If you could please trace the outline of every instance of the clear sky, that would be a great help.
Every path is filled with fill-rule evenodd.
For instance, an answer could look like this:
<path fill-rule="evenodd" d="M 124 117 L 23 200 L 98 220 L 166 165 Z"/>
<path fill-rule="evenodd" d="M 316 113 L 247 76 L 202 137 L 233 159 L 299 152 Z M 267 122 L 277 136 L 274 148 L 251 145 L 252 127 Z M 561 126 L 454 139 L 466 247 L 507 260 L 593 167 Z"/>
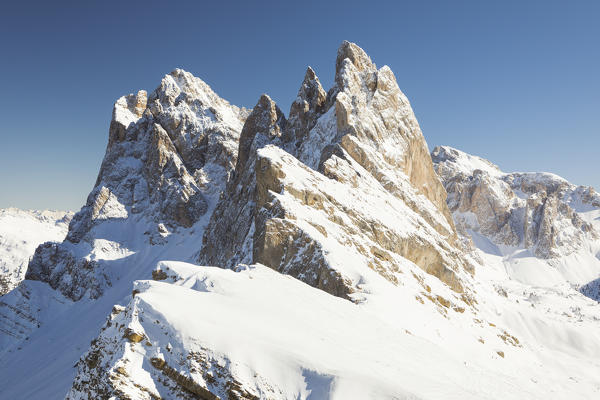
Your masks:
<path fill-rule="evenodd" d="M 142 89 L 154 90 L 162 76 L 178 66 L 205 80 L 220 95 L 236 105 L 252 107 L 263 92 L 275 99 L 287 114 L 308 65 L 312 66 L 327 89 L 333 81 L 336 51 L 342 40 L 354 41 L 364 49 L 378 66 L 390 65 L 401 88 L 410 99 L 430 148 L 443 143 L 489 159 L 506 171 L 534 170 L 556 172 L 574 183 L 600 186 L 600 1 L 351 1 L 188 1 L 19 1 L 0 4 L 0 207 L 80 209 L 93 185 L 104 153 L 113 102 L 122 95 Z"/>

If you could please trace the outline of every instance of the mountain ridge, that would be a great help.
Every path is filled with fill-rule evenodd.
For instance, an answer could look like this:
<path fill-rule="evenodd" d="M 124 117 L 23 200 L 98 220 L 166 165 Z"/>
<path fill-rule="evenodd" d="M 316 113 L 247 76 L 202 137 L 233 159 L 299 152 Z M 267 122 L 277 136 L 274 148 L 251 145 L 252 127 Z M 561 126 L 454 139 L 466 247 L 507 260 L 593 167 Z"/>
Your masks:
<path fill-rule="evenodd" d="M 591 278 L 600 275 L 600 262 L 593 250 L 597 243 L 595 194 L 545 175 L 505 174 L 489 162 L 444 146 L 430 152 L 411 107 L 388 66 L 377 68 L 367 54 L 354 43 L 343 42 L 337 52 L 334 85 L 326 92 L 309 66 L 287 117 L 267 94 L 261 96 L 252 111 L 230 105 L 198 78 L 178 69 L 165 76 L 156 90 L 123 96 L 114 105 L 106 153 L 95 186 L 82 210 L 75 215 L 63 243 L 38 246 L 23 282 L 0 300 L 8 311 L 0 322 L 0 396 L 11 398 L 123 399 L 394 398 L 402 399 L 465 398 L 554 398 L 598 392 L 600 341 L 597 326 L 600 314 L 592 295 L 596 289 Z M 535 235 L 521 235 L 510 227 L 525 225 L 528 205 L 532 211 Z M 558 214 L 559 222 L 571 225 L 570 247 L 551 223 Z M 574 207 L 589 197 L 589 210 Z M 21 326 L 20 335 L 10 336 L 13 326 Z"/>

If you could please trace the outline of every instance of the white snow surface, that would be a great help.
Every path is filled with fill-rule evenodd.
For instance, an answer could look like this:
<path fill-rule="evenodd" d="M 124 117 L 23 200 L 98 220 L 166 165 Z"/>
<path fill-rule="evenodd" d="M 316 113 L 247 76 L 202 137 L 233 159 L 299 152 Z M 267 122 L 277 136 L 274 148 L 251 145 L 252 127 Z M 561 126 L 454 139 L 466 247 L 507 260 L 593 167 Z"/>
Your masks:
<path fill-rule="evenodd" d="M 377 283 L 378 295 L 358 305 L 330 295 L 261 265 L 239 266 L 235 271 L 176 262 L 160 262 L 158 268 L 170 275 L 167 281 L 137 281 L 133 286 L 139 292 L 101 334 L 98 340 L 110 343 L 110 338 L 119 338 L 126 327 L 147 338 L 147 342 L 120 345 L 109 349 L 114 355 L 109 363 L 113 371 L 122 366 L 132 381 L 142 385 L 155 396 L 174 398 L 168 387 L 159 383 L 160 373 L 150 365 L 150 358 L 162 359 L 182 375 L 210 388 L 223 399 L 226 394 L 217 383 L 208 382 L 189 359 L 189 354 L 202 354 L 214 368 L 225 366 L 233 378 L 258 398 L 297 399 L 498 399 L 544 399 L 589 398 L 600 393 L 599 367 L 600 335 L 597 328 L 600 311 L 595 303 L 568 287 L 554 288 L 534 288 L 508 280 L 499 260 L 486 256 L 486 265 L 478 273 L 479 310 L 449 311 L 445 316 L 431 302 L 419 303 L 413 297 L 422 289 L 416 279 L 407 278 L 400 290 L 384 280 Z M 123 391 L 133 398 L 145 398 L 136 386 L 123 383 Z M 507 332 L 519 339 L 517 346 L 501 340 Z M 425 276 L 434 293 L 439 291 L 437 284 Z M 69 399 L 83 399 L 82 394 L 71 392 Z"/>

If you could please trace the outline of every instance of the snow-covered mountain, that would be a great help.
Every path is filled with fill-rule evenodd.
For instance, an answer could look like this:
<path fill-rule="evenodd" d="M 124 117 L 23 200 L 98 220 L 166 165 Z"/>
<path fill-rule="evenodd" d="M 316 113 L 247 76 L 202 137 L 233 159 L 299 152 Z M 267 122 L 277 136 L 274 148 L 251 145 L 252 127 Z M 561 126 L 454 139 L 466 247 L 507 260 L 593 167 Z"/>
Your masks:
<path fill-rule="evenodd" d="M 72 217 L 72 213 L 56 211 L 27 211 L 14 208 L 0 209 L 0 296 L 15 288 L 24 279 L 28 263 L 38 245 L 48 241 L 61 242 L 66 236 L 68 225 Z"/>
<path fill-rule="evenodd" d="M 576 285 L 585 285 L 600 276 L 600 196 L 592 187 L 575 186 L 559 176 L 549 173 L 503 173 L 499 168 L 488 161 L 449 147 L 436 147 L 432 152 L 432 159 L 448 193 L 448 204 L 457 227 L 464 235 L 471 237 L 477 246 L 486 253 L 500 257 L 511 277 L 525 283 L 545 286 L 569 282 Z"/>
<path fill-rule="evenodd" d="M 135 399 L 383 399 L 523 399 L 591 398 L 600 393 L 600 309 L 591 297 L 600 271 L 597 256 L 600 206 L 592 189 L 576 188 L 553 175 L 504 174 L 489 162 L 449 148 L 436 148 L 432 158 L 413 111 L 388 67 L 377 68 L 365 52 L 353 43 L 344 42 L 337 52 L 334 85 L 327 92 L 309 67 L 287 117 L 267 95 L 262 95 L 251 111 L 228 104 L 201 80 L 179 69 L 164 77 L 156 91 L 122 97 L 115 103 L 106 154 L 95 186 L 82 210 L 74 216 L 64 242 L 38 246 L 23 283 L 0 299 L 5 310 L 0 321 L 0 398 Z"/>

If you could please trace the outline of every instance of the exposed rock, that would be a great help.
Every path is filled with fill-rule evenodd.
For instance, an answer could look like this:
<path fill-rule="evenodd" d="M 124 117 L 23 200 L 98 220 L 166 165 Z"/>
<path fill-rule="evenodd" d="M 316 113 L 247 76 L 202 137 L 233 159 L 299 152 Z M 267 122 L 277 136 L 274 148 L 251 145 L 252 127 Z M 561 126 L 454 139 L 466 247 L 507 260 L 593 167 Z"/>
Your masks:
<path fill-rule="evenodd" d="M 27 270 L 26 279 L 46 282 L 54 289 L 58 290 L 64 295 L 74 300 L 79 300 L 86 294 L 91 298 L 97 298 L 101 296 L 105 288 L 111 285 L 110 277 L 98 267 L 98 263 L 87 258 L 78 258 L 70 251 L 59 243 L 45 243 L 37 248 Z"/>
<path fill-rule="evenodd" d="M 303 81 L 296 98 L 292 104 L 289 113 L 288 124 L 285 130 L 284 143 L 294 144 L 288 149 L 293 155 L 297 148 L 308 139 L 309 133 L 316 123 L 318 118 L 326 111 L 326 105 L 327 95 L 313 69 L 308 67 Z"/>
<path fill-rule="evenodd" d="M 129 94 L 118 99 L 114 106 L 109 131 L 109 140 L 108 147 L 112 147 L 115 143 L 122 142 L 125 138 L 126 132 L 130 125 L 135 123 L 142 115 L 146 108 L 147 100 L 147 91 L 141 90 L 136 94 Z"/>
<path fill-rule="evenodd" d="M 130 328 L 126 328 L 123 337 L 127 339 L 129 342 L 134 343 L 138 343 L 145 339 L 145 335 L 141 333 L 136 332 Z"/>
<path fill-rule="evenodd" d="M 399 197 L 420 214 L 442 234 L 451 238 L 454 233 L 453 223 L 445 203 L 446 194 L 432 166 L 426 143 L 407 98 L 399 89 L 393 72 L 386 65 L 378 70 L 361 48 L 351 43 L 344 42 L 339 50 L 336 65 L 336 104 L 337 136 L 339 145 L 378 180 L 384 188 Z M 432 211 L 420 204 L 414 203 L 411 194 L 406 194 L 406 188 L 399 186 L 397 182 L 405 179 L 408 177 L 413 193 L 423 195 L 438 210 Z M 445 220 L 439 219 L 440 212 Z"/>
<path fill-rule="evenodd" d="M 95 324 L 108 313 L 108 319 L 76 366 L 77 372 L 66 399 L 178 399 L 427 398 L 435 387 L 472 397 L 495 393 L 500 374 L 506 387 L 500 395 L 513 399 L 534 393 L 543 398 L 596 389 L 595 360 L 600 351 L 596 338 L 577 333 L 574 327 L 597 324 L 597 311 L 568 284 L 541 290 L 502 277 L 502 267 L 473 278 L 476 258 L 489 256 L 470 251 L 468 236 L 475 230 L 499 244 L 526 247 L 543 257 L 566 253 L 597 234 L 587 221 L 597 217 L 594 211 L 583 220 L 573 207 L 594 208 L 600 198 L 591 188 L 577 188 L 550 174 L 504 174 L 486 160 L 471 158 L 464 164 L 462 153 L 446 148 L 433 151 L 436 169 L 450 195 L 439 180 L 414 113 L 389 67 L 377 68 L 361 48 L 345 41 L 337 52 L 335 84 L 327 93 L 309 67 L 287 118 L 267 95 L 262 95 L 251 113 L 228 104 L 200 80 L 178 69 L 166 76 L 154 92 L 121 97 L 115 106 L 107 150 L 97 182 L 86 203 L 71 224 L 67 241 L 39 246 L 28 268 L 27 280 L 0 301 L 0 348 L 12 351 L 31 337 L 35 351 L 51 340 L 80 350 L 96 333 L 86 325 L 73 332 L 69 320 L 76 319 Z M 24 364 L 17 352 L 1 363 L 7 376 L 38 376 L 41 367 Z M 73 366 L 73 351 L 44 353 L 44 364 Z M 535 385 L 529 373 L 539 370 L 542 350 L 545 374 L 535 374 L 545 385 Z M 51 336 L 30 334 L 42 323 L 50 325 Z M 581 287 L 582 294 L 596 295 L 597 283 Z M 48 381 L 32 378 L 35 392 Z M 510 370 L 499 360 L 518 360 Z M 12 398 L 24 386 L 12 386 Z M 477 375 L 477 383 L 460 378 Z M 69 387 L 57 385 L 61 396 Z M 536 314 L 539 303 L 548 311 Z M 573 372 L 581 381 L 569 382 Z"/>
<path fill-rule="evenodd" d="M 91 398 L 107 399 L 111 398 L 152 400 L 164 398 L 216 400 L 221 399 L 258 400 L 258 396 L 242 386 L 233 372 L 208 350 L 185 352 L 180 347 L 176 350 L 169 347 L 165 330 L 168 326 L 162 326 L 144 301 L 136 296 L 128 306 L 117 313 L 112 313 L 102 328 L 99 336 L 92 341 L 90 348 L 77 364 L 78 373 L 66 398 L 68 400 Z M 135 352 L 147 354 L 148 362 L 141 365 L 130 360 Z M 146 368 L 143 372 L 152 378 L 151 385 L 139 380 L 138 368 Z M 152 326 L 156 336 L 148 337 L 143 327 L 144 319 Z M 126 338 L 126 343 L 120 337 Z M 146 348 L 143 352 L 140 347 Z"/>
<path fill-rule="evenodd" d="M 278 142 L 286 123 L 283 114 L 271 99 L 266 95 L 262 95 L 245 123 L 240 139 L 238 160 L 232 179 L 229 181 L 204 235 L 200 257 L 201 263 L 208 265 L 218 265 L 226 267 L 233 267 L 239 263 L 247 263 L 251 261 L 252 253 L 252 237 L 254 229 L 254 220 L 258 210 L 256 204 L 256 188 L 257 184 L 255 174 L 256 150 L 267 143 Z"/>

